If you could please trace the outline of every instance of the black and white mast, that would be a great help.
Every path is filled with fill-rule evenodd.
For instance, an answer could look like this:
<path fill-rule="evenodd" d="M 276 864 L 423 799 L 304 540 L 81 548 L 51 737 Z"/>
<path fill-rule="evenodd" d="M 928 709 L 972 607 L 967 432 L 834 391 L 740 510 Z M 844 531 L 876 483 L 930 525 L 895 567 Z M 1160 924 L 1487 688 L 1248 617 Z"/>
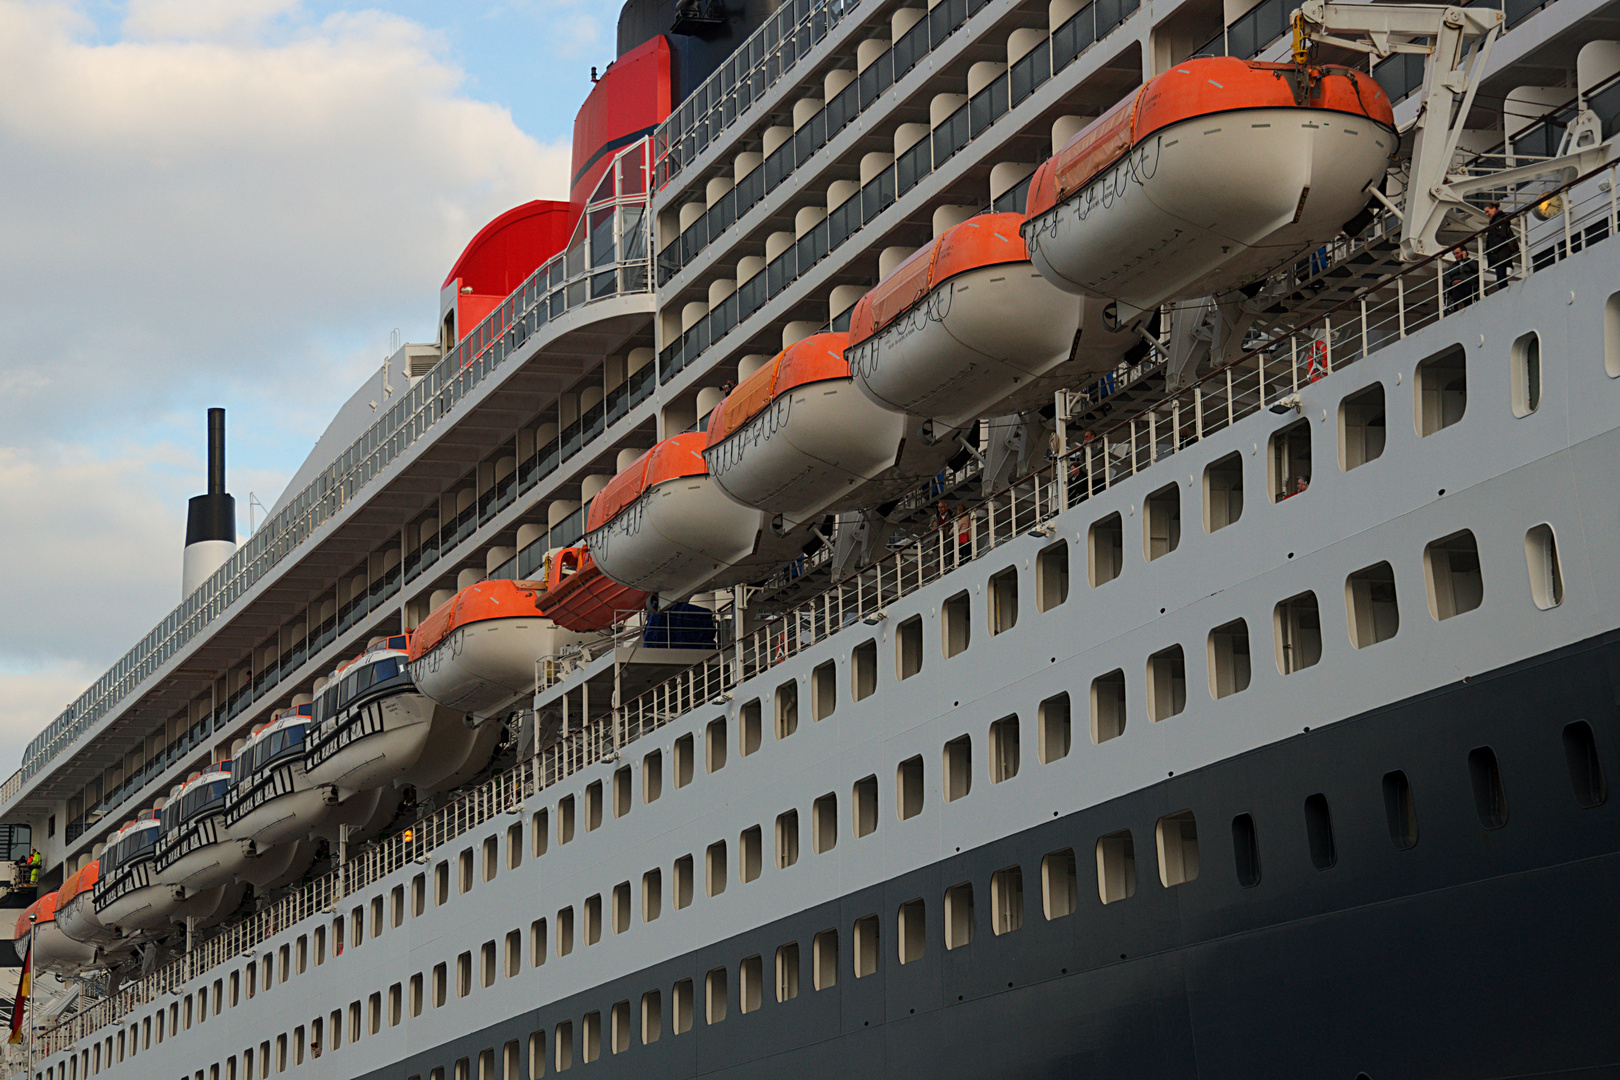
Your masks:
<path fill-rule="evenodd" d="M 236 551 L 235 505 L 233 497 L 225 492 L 225 410 L 211 407 L 208 411 L 208 444 L 207 493 L 190 499 L 183 562 L 182 600 L 188 596 L 214 573 Z"/>

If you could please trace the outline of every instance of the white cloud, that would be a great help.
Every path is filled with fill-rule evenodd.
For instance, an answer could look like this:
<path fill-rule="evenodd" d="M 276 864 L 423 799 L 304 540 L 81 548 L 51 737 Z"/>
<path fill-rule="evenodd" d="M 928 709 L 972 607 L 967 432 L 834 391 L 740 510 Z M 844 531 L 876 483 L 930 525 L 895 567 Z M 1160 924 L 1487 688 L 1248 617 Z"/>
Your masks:
<path fill-rule="evenodd" d="M 72 661 L 15 671 L 0 669 L 0 701 L 6 702 L 6 709 L 0 719 L 0 761 L 3 765 L 3 776 L 9 776 L 15 770 L 28 743 L 48 722 L 56 718 L 80 693 L 86 684 L 100 675 L 102 670 L 84 663 Z"/>
<path fill-rule="evenodd" d="M 299 0 L 151 0 L 130 0 L 123 26 L 126 35 L 140 39 L 214 40 L 250 39 L 276 18 L 296 13 L 301 6 Z"/>

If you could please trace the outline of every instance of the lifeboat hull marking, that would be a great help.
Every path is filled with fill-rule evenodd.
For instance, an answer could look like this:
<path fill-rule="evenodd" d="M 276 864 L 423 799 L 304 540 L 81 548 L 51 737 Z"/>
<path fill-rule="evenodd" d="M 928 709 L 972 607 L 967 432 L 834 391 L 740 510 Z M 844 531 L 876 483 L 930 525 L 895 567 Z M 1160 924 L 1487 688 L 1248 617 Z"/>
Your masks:
<path fill-rule="evenodd" d="M 1114 300 L 1138 313 L 1167 301 L 1228 291 L 1261 278 L 1336 236 L 1341 226 L 1366 205 L 1368 187 L 1384 175 L 1395 137 L 1375 121 L 1347 114 L 1292 108 L 1258 108 L 1196 117 L 1159 130 L 1072 197 L 1026 224 L 1026 236 L 1033 264 L 1053 285 L 1074 293 Z"/>
<path fill-rule="evenodd" d="M 76 941 L 104 947 L 114 945 L 121 940 L 117 931 L 103 924 L 95 909 L 91 892 L 84 892 L 75 897 L 66 905 L 58 909 L 56 923 L 64 934 Z"/>
<path fill-rule="evenodd" d="M 730 499 L 713 478 L 696 474 L 667 481 L 647 491 L 630 506 L 588 537 L 587 546 L 602 572 L 619 583 L 681 601 L 701 589 L 724 570 L 747 559 L 755 551 L 764 522 L 760 511 Z"/>
<path fill-rule="evenodd" d="M 934 290 L 926 299 L 850 350 L 851 373 L 862 390 L 879 405 L 916 416 L 940 418 L 949 428 L 988 413 L 998 402 L 1030 379 L 1042 375 L 1068 357 L 1080 326 L 1081 301 L 1050 284 L 1027 263 L 1003 263 L 959 274 Z"/>
<path fill-rule="evenodd" d="M 419 692 L 449 710 L 483 716 L 533 690 L 536 659 L 556 651 L 572 635 L 556 626 L 551 620 L 536 615 L 511 618 L 487 619 L 455 628 L 443 641 L 411 664 L 411 677 Z"/>
<path fill-rule="evenodd" d="M 168 864 L 156 875 L 161 884 L 185 889 L 188 893 L 206 890 L 229 883 L 243 868 L 247 860 L 248 842 L 226 838 L 199 845 Z"/>
<path fill-rule="evenodd" d="M 829 510 L 854 508 L 854 490 L 896 464 L 905 435 L 906 416 L 871 401 L 850 379 L 836 379 L 799 386 L 783 394 L 731 436 L 704 453 L 714 482 L 733 500 L 782 517 L 793 525 Z"/>
<path fill-rule="evenodd" d="M 310 780 L 315 785 L 330 785 L 352 791 L 384 786 L 407 775 L 421 757 L 429 742 L 435 717 L 435 704 L 419 693 L 405 691 L 359 705 L 362 715 L 349 721 L 337 737 L 337 747 L 316 764 L 306 769 Z"/>

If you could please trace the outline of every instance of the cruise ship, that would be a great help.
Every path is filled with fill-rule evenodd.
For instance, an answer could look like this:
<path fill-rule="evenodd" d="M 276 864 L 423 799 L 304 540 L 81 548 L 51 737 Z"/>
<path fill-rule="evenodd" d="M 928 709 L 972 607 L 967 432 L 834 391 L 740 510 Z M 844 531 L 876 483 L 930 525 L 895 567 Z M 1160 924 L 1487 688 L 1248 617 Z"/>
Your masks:
<path fill-rule="evenodd" d="M 3 1074 L 16 1078 L 530 1080 L 540 1077 L 1316 1077 L 1350 1079 L 1618 1076 L 1620 809 L 1606 790 L 1620 766 L 1620 587 L 1606 566 L 1620 535 L 1620 23 L 1613 0 L 1487 0 L 1467 6 L 1259 0 L 628 0 L 616 49 L 575 119 L 570 198 L 515 206 L 471 237 L 408 343 L 340 409 L 260 528 L 238 540 L 222 409 L 210 414 L 207 492 L 190 500 L 180 603 L 32 741 L 0 792 L 0 841 L 40 865 L 5 884 L 12 1027 Z"/>

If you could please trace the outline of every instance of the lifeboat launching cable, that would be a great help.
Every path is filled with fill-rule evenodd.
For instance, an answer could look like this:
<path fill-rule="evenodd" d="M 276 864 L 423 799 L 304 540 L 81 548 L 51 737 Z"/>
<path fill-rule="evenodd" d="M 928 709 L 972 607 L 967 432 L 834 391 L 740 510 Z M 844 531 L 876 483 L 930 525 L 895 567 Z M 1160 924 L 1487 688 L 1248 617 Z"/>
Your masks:
<path fill-rule="evenodd" d="M 1372 76 L 1342 68 L 1272 63 L 1220 57 L 1189 60 L 1154 78 L 1076 135 L 1033 174 L 1023 230 L 1033 265 L 1060 289 L 1117 303 L 1114 319 L 1121 325 L 1170 300 L 1219 294 L 1250 285 L 1328 241 L 1368 203 L 1398 146 L 1390 100 Z"/>
<path fill-rule="evenodd" d="M 545 583 L 497 579 L 470 585 L 434 610 L 412 632 L 409 650 L 410 674 L 420 692 L 447 708 L 481 717 L 501 716 L 534 690 L 536 657 L 552 654 L 574 636 L 540 611 L 539 598 L 545 593 Z"/>
<path fill-rule="evenodd" d="M 611 579 L 670 601 L 682 601 L 703 589 L 722 588 L 762 576 L 799 554 L 797 546 L 771 534 L 762 511 L 742 505 L 727 495 L 709 473 L 704 454 L 708 437 L 702 432 L 689 432 L 661 441 L 619 474 L 591 500 L 586 543 L 596 564 Z"/>

